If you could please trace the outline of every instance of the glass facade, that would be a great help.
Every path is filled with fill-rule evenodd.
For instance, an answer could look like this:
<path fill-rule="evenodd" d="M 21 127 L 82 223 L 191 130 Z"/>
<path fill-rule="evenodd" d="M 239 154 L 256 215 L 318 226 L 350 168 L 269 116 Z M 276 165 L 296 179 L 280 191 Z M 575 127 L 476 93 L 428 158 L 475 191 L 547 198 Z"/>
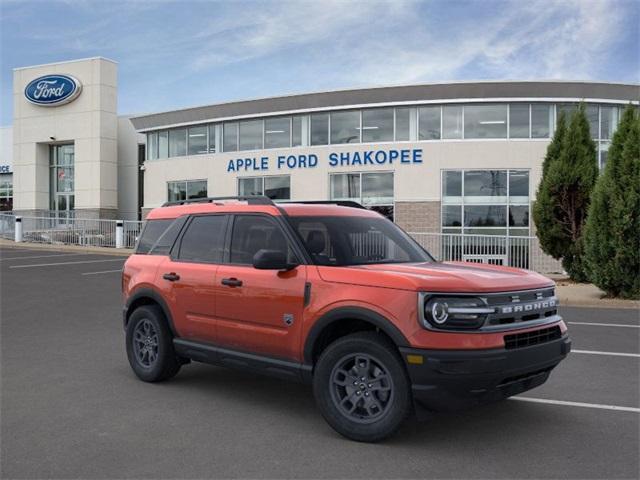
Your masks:
<path fill-rule="evenodd" d="M 315 113 L 303 115 L 283 116 L 227 122 L 156 131 L 147 133 L 147 161 L 187 155 L 199 155 L 208 153 L 246 151 L 265 149 L 401 141 L 471 140 L 486 139 L 549 139 L 553 133 L 555 121 L 560 111 L 571 115 L 577 108 L 577 103 L 504 103 L 451 104 L 410 107 L 385 107 Z M 599 143 L 599 151 L 605 152 L 619 120 L 621 107 L 607 104 L 587 104 L 585 107 L 593 139 Z M 599 156 L 602 166 L 605 153 Z M 222 148 L 215 143 L 222 142 Z"/>
<path fill-rule="evenodd" d="M 442 175 L 442 233 L 523 236 L 529 236 L 530 195 L 529 170 L 443 170 Z"/>
<path fill-rule="evenodd" d="M 267 176 L 263 177 L 244 177 L 238 178 L 238 196 L 253 195 L 263 195 L 273 200 L 289 200 L 291 197 L 290 176 Z"/>
<path fill-rule="evenodd" d="M 207 180 L 187 180 L 185 181 L 175 181 L 167 182 L 167 200 L 171 202 L 174 201 L 180 201 L 207 197 Z"/>
<path fill-rule="evenodd" d="M 75 188 L 74 184 L 75 176 L 75 149 L 74 144 L 68 144 L 64 145 L 51 145 L 49 150 L 50 180 L 50 210 L 55 211 L 62 217 L 70 216 L 75 207 Z"/>
<path fill-rule="evenodd" d="M 0 175 L 0 211 L 11 211 L 13 208 L 13 173 L 4 173 Z"/>
<path fill-rule="evenodd" d="M 331 200 L 340 200 L 355 201 L 365 206 L 370 209 L 377 211 L 393 221 L 394 211 L 394 177 L 393 172 L 371 172 L 359 173 L 346 173 L 330 174 L 330 194 Z"/>

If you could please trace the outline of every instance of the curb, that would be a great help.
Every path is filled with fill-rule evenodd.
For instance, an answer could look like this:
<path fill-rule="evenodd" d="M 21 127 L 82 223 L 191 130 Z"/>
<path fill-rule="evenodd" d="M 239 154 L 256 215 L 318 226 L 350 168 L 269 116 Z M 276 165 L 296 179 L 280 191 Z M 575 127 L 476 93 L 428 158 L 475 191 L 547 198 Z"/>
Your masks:
<path fill-rule="evenodd" d="M 4 239 L 0 239 L 0 247 L 19 249 L 25 249 L 45 251 L 63 251 L 83 253 L 88 253 L 117 256 L 129 256 L 133 253 L 133 249 L 118 249 L 106 247 L 94 247 L 70 245 L 44 244 L 27 243 L 27 242 L 16 243 L 12 241 Z"/>

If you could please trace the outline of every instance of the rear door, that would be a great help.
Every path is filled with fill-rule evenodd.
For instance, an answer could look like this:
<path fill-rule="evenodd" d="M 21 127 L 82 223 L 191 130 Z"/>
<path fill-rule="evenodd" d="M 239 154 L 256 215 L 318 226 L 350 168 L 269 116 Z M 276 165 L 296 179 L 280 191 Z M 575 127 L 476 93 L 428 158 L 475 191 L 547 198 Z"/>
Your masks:
<path fill-rule="evenodd" d="M 173 247 L 171 254 L 160 266 L 158 272 L 158 282 L 163 288 L 163 293 L 171 308 L 175 327 L 179 337 L 212 343 L 216 343 L 215 311 L 216 307 L 216 274 L 223 258 L 224 244 L 229 215 L 196 215 L 190 218 L 181 237 Z"/>
<path fill-rule="evenodd" d="M 253 257 L 259 249 L 281 250 L 287 254 L 290 261 L 300 262 L 292 241 L 279 222 L 271 216 L 255 214 L 235 214 L 232 222 L 228 257 L 226 262 L 217 269 L 216 282 L 218 290 L 216 311 L 218 344 L 229 348 L 299 361 L 298 357 L 306 277 L 306 265 L 301 265 L 289 271 L 263 270 L 255 269 L 252 264 Z"/>

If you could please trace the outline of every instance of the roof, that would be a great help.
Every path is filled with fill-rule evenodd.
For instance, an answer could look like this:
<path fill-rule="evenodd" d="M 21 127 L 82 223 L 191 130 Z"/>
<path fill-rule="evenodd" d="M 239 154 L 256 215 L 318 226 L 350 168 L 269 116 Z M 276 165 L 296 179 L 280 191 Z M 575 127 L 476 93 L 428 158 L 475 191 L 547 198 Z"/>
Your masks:
<path fill-rule="evenodd" d="M 153 209 L 147 216 L 147 220 L 172 219 L 185 215 L 213 213 L 262 213 L 277 216 L 284 214 L 292 216 L 367 216 L 374 217 L 380 215 L 375 212 L 366 209 L 341 206 L 330 204 L 301 204 L 292 203 L 269 205 L 251 205 L 241 201 L 225 201 L 221 203 L 193 203 L 181 205 L 172 205 Z"/>
<path fill-rule="evenodd" d="M 415 104 L 428 102 L 506 100 L 523 99 L 580 100 L 584 99 L 601 101 L 636 102 L 640 99 L 640 84 L 630 84 L 577 81 L 487 81 L 475 82 L 446 83 L 366 88 L 291 95 L 225 103 L 188 108 L 133 117 L 131 120 L 136 129 L 143 130 L 194 123 L 232 119 L 334 109 L 395 104 Z"/>

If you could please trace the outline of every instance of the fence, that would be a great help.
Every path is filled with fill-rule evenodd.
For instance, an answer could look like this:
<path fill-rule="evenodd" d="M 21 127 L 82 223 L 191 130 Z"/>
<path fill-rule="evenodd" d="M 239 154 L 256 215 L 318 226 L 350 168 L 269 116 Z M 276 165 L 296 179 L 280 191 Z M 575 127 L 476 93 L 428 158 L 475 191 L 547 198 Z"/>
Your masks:
<path fill-rule="evenodd" d="M 533 270 L 542 273 L 561 273 L 563 270 L 560 262 L 545 254 L 540 247 L 538 237 L 512 237 L 488 235 L 473 235 L 430 233 L 413 232 L 409 234 L 421 245 L 440 261 L 461 261 L 509 266 Z"/>
<path fill-rule="evenodd" d="M 10 213 L 0 213 L 0 237 L 7 239 L 14 240 L 15 236 L 15 216 Z"/>

